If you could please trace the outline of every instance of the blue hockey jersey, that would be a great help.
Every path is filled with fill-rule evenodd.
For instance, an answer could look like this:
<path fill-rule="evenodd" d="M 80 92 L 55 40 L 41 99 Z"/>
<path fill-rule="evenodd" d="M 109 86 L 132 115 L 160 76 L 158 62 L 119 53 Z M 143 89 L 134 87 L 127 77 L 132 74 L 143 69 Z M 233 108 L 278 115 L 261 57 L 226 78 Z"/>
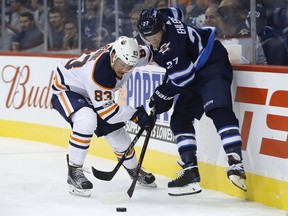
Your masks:
<path fill-rule="evenodd" d="M 173 17 L 173 13 L 171 13 L 171 9 L 162 9 L 161 12 L 163 16 L 166 27 L 166 31 L 161 42 L 159 49 L 154 49 L 150 46 L 153 56 L 154 61 L 160 66 L 166 68 L 169 79 L 167 85 L 169 89 L 175 93 L 178 93 L 180 88 L 187 87 L 189 86 L 194 78 L 196 71 L 203 67 L 211 53 L 214 43 L 214 38 L 216 29 L 213 27 L 198 28 L 193 26 L 190 26 Z"/>

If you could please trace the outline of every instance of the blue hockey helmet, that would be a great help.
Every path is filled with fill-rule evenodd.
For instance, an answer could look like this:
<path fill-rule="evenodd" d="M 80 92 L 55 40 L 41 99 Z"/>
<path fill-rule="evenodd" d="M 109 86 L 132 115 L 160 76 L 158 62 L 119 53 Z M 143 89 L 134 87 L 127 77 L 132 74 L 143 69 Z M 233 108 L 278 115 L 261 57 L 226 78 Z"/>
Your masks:
<path fill-rule="evenodd" d="M 141 35 L 144 36 L 144 37 L 153 35 L 157 33 L 162 29 L 165 29 L 165 27 L 162 15 L 159 10 L 154 9 L 150 10 L 144 9 L 141 13 L 138 22 L 137 27 Z"/>

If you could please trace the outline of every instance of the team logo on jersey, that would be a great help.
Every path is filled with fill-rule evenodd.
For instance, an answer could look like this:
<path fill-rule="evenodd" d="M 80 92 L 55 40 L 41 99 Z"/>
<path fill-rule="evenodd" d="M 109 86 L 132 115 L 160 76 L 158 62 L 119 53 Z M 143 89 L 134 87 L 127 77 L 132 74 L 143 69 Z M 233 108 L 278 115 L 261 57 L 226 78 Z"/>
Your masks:
<path fill-rule="evenodd" d="M 110 100 L 112 101 L 109 101 L 102 105 L 102 106 L 104 109 L 108 107 L 113 105 L 114 103 L 115 105 L 115 101 L 114 100 Z"/>
<path fill-rule="evenodd" d="M 164 43 L 160 48 L 159 53 L 162 53 L 164 55 L 167 51 L 171 50 L 170 49 L 169 45 L 170 47 L 170 41 L 169 43 Z"/>
<path fill-rule="evenodd" d="M 78 102 L 81 103 L 85 103 L 85 100 L 81 99 L 78 99 Z"/>

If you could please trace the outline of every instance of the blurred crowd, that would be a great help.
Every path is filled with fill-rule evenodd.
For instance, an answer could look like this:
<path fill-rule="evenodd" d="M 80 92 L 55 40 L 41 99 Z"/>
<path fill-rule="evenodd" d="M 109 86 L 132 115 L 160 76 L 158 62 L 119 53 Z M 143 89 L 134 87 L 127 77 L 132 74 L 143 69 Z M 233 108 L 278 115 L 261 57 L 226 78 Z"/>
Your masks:
<path fill-rule="evenodd" d="M 199 27 L 214 26 L 217 30 L 217 38 L 225 43 L 235 42 L 251 48 L 251 27 L 255 23 L 256 35 L 255 43 L 256 51 L 256 64 L 288 65 L 288 0 L 256 0 L 255 10 L 255 16 L 251 16 L 251 5 L 250 0 L 140 0 L 62 0 L 1 0 L 0 45 L 0 50 L 5 51 L 75 53 L 79 53 L 85 50 L 94 50 L 107 43 L 114 41 L 117 36 L 124 35 L 137 38 L 139 44 L 145 44 L 138 35 L 137 26 L 138 15 L 145 8 L 163 8 L 171 6 L 175 6 L 182 9 L 185 23 Z M 247 58 L 247 63 L 252 62 Z"/>

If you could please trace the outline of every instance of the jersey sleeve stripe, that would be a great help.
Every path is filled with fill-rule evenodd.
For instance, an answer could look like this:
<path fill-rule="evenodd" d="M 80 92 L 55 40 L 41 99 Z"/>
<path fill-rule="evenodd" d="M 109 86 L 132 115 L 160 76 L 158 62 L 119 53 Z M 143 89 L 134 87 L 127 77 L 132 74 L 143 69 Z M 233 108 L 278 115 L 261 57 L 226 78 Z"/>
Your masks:
<path fill-rule="evenodd" d="M 66 116 L 70 116 L 74 111 L 74 110 L 65 92 L 61 92 L 58 97 L 61 104 L 66 115 Z"/>
<path fill-rule="evenodd" d="M 114 110 L 115 111 L 111 113 L 108 115 L 107 113 L 106 117 L 104 117 L 102 118 L 106 121 L 108 121 L 115 116 L 117 115 L 115 114 L 117 114 L 119 110 L 119 106 Z"/>
<path fill-rule="evenodd" d="M 110 107 L 101 112 L 98 113 L 101 118 L 103 118 L 106 114 L 106 116 L 116 110 L 116 108 L 120 105 L 117 104 L 115 104 Z"/>
<path fill-rule="evenodd" d="M 57 90 L 64 90 L 64 91 L 68 89 L 64 86 L 60 85 L 57 75 L 55 77 L 54 85 Z"/>
<path fill-rule="evenodd" d="M 189 66 L 185 69 L 181 71 L 177 71 L 170 75 L 169 76 L 170 79 L 176 80 L 183 77 L 183 76 L 187 76 L 187 74 L 189 74 L 193 68 L 193 62 L 191 62 Z"/>
<path fill-rule="evenodd" d="M 64 75 L 63 77 L 62 73 L 58 67 L 57 68 L 57 72 L 60 78 L 61 84 L 59 82 L 59 86 L 61 86 L 66 89 L 70 90 L 70 87 L 69 86 L 65 84 Z"/>
<path fill-rule="evenodd" d="M 215 27 L 204 27 L 201 29 L 206 29 L 211 31 L 206 47 L 199 53 L 199 56 L 195 63 L 195 70 L 197 70 L 201 68 L 206 62 L 211 53 L 213 48 L 215 35 L 216 29 Z"/>
<path fill-rule="evenodd" d="M 174 85 L 183 87 L 184 86 L 189 82 L 191 82 L 194 78 L 195 74 L 193 70 L 193 67 L 194 65 L 192 61 L 189 66 L 185 69 L 181 71 L 177 71 L 170 75 L 169 76 Z M 184 81 L 181 81 L 182 80 Z"/>
<path fill-rule="evenodd" d="M 60 89 L 56 88 L 56 85 L 52 84 L 52 88 L 56 93 L 56 91 L 60 91 Z"/>

